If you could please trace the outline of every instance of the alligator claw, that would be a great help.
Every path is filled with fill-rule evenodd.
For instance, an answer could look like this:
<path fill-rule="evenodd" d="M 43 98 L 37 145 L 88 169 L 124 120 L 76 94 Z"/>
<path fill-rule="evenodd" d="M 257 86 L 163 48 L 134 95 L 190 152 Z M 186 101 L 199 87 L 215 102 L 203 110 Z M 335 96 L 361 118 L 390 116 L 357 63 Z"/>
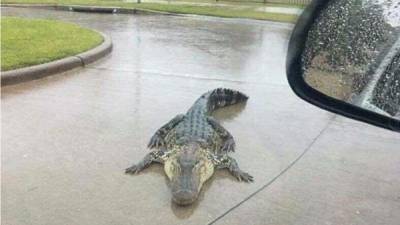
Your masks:
<path fill-rule="evenodd" d="M 253 176 L 252 176 L 249 174 L 245 172 L 241 171 L 236 171 L 238 172 L 234 172 L 236 173 L 234 174 L 237 179 L 241 182 L 241 181 L 248 182 L 253 182 L 254 180 L 253 181 Z"/>
<path fill-rule="evenodd" d="M 164 142 L 160 136 L 156 135 L 154 135 L 151 139 L 148 145 L 148 148 L 152 149 L 153 148 L 158 148 L 164 145 Z"/>
<path fill-rule="evenodd" d="M 225 142 L 223 148 L 222 146 L 222 151 L 230 152 L 234 152 L 235 150 L 235 141 L 232 139 L 230 139 Z"/>
<path fill-rule="evenodd" d="M 143 169 L 139 167 L 140 166 L 134 165 L 130 167 L 125 170 L 125 173 L 134 174 L 140 173 L 139 172 Z"/>

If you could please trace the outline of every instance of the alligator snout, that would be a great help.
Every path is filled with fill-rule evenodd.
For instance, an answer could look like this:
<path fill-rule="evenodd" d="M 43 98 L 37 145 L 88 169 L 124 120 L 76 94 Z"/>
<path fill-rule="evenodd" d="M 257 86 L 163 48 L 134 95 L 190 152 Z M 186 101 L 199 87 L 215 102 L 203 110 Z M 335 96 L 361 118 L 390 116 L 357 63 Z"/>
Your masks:
<path fill-rule="evenodd" d="M 180 191 L 172 192 L 172 199 L 176 204 L 181 205 L 187 205 L 191 204 L 196 201 L 197 197 L 197 192 L 186 190 L 182 190 L 184 191 Z"/>
<path fill-rule="evenodd" d="M 179 176 L 171 182 L 171 187 L 172 199 L 176 204 L 181 205 L 188 205 L 196 201 L 196 200 L 198 196 L 199 188 L 199 183 L 196 174 L 191 174 L 183 172 L 184 175 Z"/>

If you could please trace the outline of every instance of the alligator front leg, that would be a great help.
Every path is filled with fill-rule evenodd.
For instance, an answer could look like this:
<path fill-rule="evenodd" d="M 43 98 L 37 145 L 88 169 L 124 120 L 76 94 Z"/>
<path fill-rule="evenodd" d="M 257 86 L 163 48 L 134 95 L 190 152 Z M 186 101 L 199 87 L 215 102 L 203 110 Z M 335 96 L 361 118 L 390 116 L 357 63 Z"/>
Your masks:
<path fill-rule="evenodd" d="M 138 163 L 130 167 L 125 170 L 125 173 L 136 174 L 138 173 L 150 165 L 151 163 L 156 162 L 162 162 L 162 158 L 164 155 L 166 153 L 160 150 L 158 151 L 153 151 L 149 153 Z"/>
<path fill-rule="evenodd" d="M 239 181 L 249 182 L 253 182 L 253 177 L 249 174 L 241 170 L 238 165 L 235 159 L 229 156 L 225 155 L 217 159 L 217 168 L 221 169 L 223 168 L 227 168 L 232 175 L 236 177 Z"/>
<path fill-rule="evenodd" d="M 235 148 L 235 142 L 233 136 L 221 125 L 214 119 L 210 117 L 208 117 L 208 121 L 209 123 L 223 140 L 223 144 L 221 148 L 221 151 L 226 152 L 234 152 Z"/>
<path fill-rule="evenodd" d="M 171 120 L 166 124 L 156 131 L 156 132 L 152 137 L 148 145 L 148 148 L 152 149 L 153 148 L 158 148 L 164 146 L 165 146 L 164 139 L 168 132 L 172 130 L 177 124 L 183 120 L 185 116 L 183 114 L 179 114 Z"/>

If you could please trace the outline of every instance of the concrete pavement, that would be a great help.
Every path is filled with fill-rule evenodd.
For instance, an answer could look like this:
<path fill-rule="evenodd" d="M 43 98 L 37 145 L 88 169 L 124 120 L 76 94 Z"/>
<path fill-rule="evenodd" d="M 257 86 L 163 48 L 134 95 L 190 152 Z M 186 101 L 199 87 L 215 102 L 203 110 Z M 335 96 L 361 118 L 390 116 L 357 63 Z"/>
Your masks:
<path fill-rule="evenodd" d="M 292 25 L 260 21 L 144 15 L 111 15 L 8 8 L 2 10 L 3 15 L 61 19 L 102 31 L 113 38 L 114 48 L 110 56 L 84 68 L 34 81 L 2 88 L 2 223 L 7 224 L 59 225 L 80 224 L 245 224 L 396 224 L 400 219 L 400 169 L 399 134 L 336 116 L 308 104 L 296 97 L 287 85 L 284 67 L 286 48 Z M 145 155 L 147 142 L 157 128 L 177 114 L 186 111 L 199 95 L 213 88 L 221 86 L 241 90 L 251 98 L 245 107 L 232 107 L 217 112 L 217 117 L 234 136 L 237 142 L 237 151 L 233 154 L 243 169 L 255 176 L 253 184 L 237 183 L 226 171 L 219 171 L 206 185 L 198 203 L 186 208 L 178 207 L 171 203 L 167 182 L 160 166 L 154 166 L 138 176 L 124 175 L 124 169 Z"/>

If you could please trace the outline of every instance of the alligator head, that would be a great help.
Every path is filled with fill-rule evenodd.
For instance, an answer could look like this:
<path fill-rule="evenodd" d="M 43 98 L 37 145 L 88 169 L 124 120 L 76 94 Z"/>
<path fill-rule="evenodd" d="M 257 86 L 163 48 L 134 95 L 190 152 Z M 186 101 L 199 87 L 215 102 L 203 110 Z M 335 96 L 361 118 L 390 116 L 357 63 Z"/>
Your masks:
<path fill-rule="evenodd" d="M 187 205 L 193 203 L 198 197 L 203 184 L 214 174 L 214 165 L 211 159 L 207 156 L 207 152 L 201 149 L 200 145 L 196 143 L 191 143 L 193 144 L 183 146 L 179 151 L 175 151 L 176 153 L 169 156 L 164 165 L 164 169 L 170 181 L 170 186 L 172 194 L 172 200 L 179 205 Z"/>

